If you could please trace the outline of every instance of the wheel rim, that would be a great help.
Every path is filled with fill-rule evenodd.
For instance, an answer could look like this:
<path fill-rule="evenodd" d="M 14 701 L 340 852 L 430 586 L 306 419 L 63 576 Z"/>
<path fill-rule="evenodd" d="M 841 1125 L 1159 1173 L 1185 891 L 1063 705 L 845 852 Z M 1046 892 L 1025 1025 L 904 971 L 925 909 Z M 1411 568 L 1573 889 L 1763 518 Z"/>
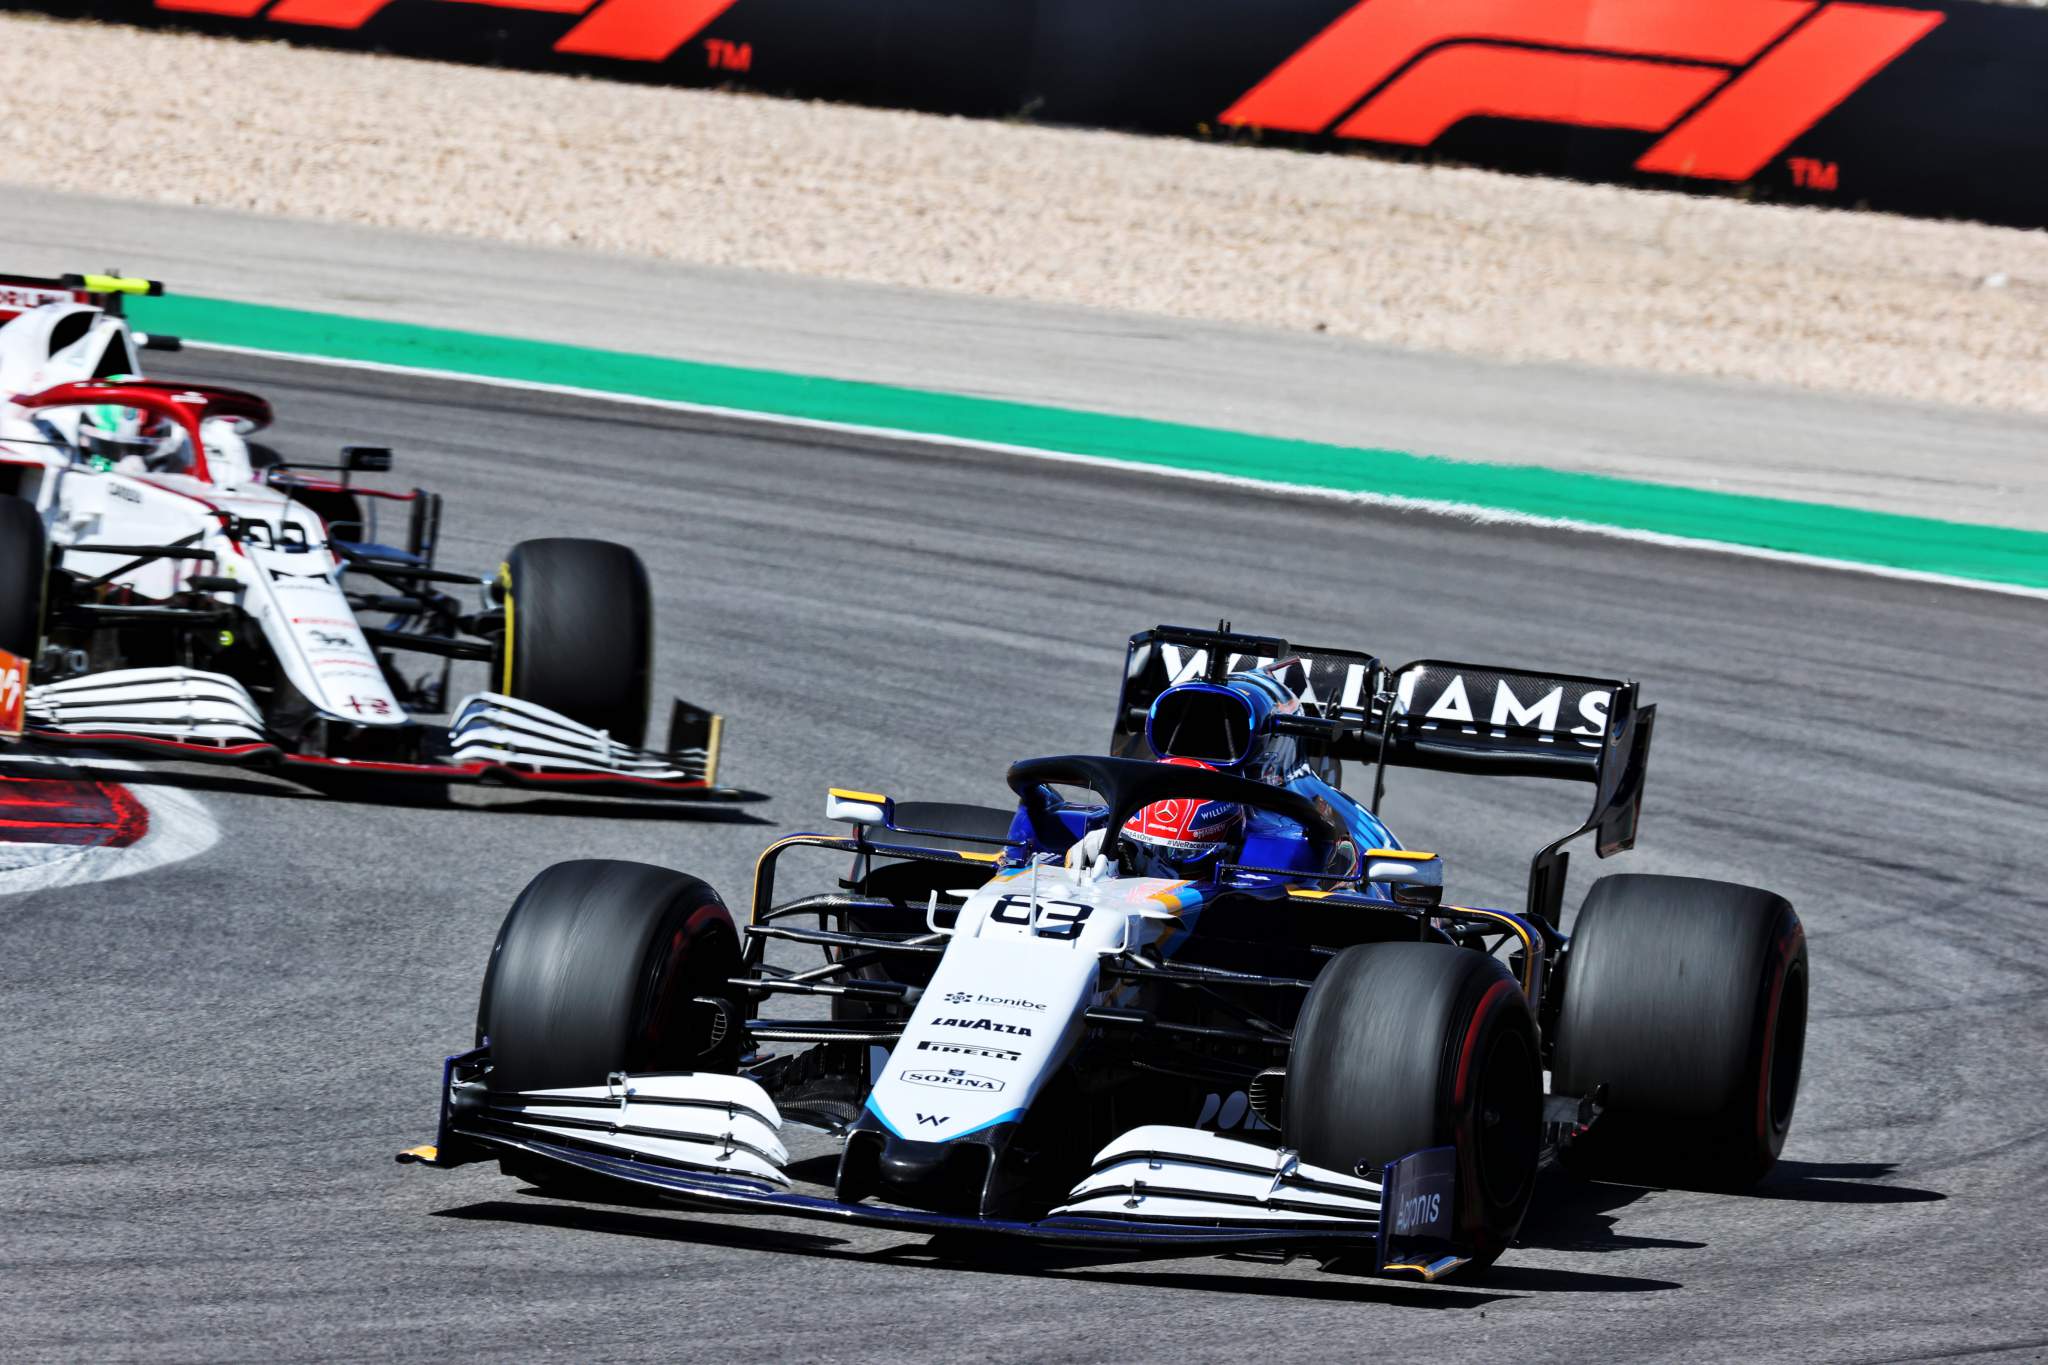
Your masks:
<path fill-rule="evenodd" d="M 1540 1087 L 1527 1083 L 1533 1058 L 1527 1042 L 1518 1031 L 1506 1029 L 1497 1034 L 1488 1049 L 1473 1110 L 1478 1134 L 1478 1164 L 1481 1187 L 1493 1207 L 1511 1207 L 1524 1196 L 1533 1177 L 1540 1138 L 1541 1108 Z"/>
<path fill-rule="evenodd" d="M 1775 1032 L 1770 1045 L 1766 1119 L 1773 1133 L 1782 1134 L 1789 1128 L 1796 1101 L 1803 1059 L 1803 1047 L 1807 1016 L 1807 982 L 1803 963 L 1795 962 L 1787 972 L 1782 989 Z"/>

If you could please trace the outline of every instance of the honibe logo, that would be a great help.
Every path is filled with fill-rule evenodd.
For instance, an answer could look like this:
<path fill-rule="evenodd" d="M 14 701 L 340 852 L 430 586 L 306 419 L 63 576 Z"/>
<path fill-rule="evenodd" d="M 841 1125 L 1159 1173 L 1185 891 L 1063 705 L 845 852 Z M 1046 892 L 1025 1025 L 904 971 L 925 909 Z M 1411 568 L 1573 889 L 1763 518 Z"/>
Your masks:
<path fill-rule="evenodd" d="M 1944 21 L 1940 12 L 1828 0 L 1361 0 L 1278 66 L 1219 116 L 1222 123 L 1426 147 L 1464 118 L 1490 116 L 1664 134 L 1634 164 L 1639 171 L 1726 181 L 1749 180 L 1792 141 Z"/>

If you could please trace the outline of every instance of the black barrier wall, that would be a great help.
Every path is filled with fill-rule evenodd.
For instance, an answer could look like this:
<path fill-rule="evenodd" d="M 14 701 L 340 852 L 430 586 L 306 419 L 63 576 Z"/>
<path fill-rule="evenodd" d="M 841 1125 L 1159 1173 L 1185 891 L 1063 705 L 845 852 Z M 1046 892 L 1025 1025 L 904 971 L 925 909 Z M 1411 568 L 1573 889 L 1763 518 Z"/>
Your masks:
<path fill-rule="evenodd" d="M 2048 227 L 2048 12 L 1960 0 L 1138 0 L 516 0 L 516 7 L 433 0 L 0 0 L 6 7 L 399 52 L 412 55 L 914 108 L 1322 148 L 1353 148 L 1579 178 Z"/>

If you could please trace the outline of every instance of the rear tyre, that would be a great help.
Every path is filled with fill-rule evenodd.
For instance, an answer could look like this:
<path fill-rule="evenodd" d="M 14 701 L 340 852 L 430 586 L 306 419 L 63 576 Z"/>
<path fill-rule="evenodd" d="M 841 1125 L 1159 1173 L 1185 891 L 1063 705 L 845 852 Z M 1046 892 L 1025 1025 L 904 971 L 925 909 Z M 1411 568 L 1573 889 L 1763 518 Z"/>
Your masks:
<path fill-rule="evenodd" d="M 34 663 L 40 651 L 49 566 L 47 539 L 40 515 L 30 502 L 15 496 L 0 496 L 0 649 Z"/>
<path fill-rule="evenodd" d="M 1615 875 L 1594 883 L 1572 932 L 1553 1063 L 1555 1090 L 1582 1096 L 1605 1084 L 1605 1110 L 1585 1140 L 1569 1149 L 1572 1168 L 1585 1174 L 1707 1188 L 1745 1188 L 1769 1172 L 1781 1151 L 1795 1108 L 1803 1056 L 1808 994 L 1807 954 L 1801 923 L 1788 901 L 1768 891 L 1719 881 L 1647 875 Z"/>
<path fill-rule="evenodd" d="M 625 546 L 597 540 L 557 538 L 525 541 L 515 546 L 500 571 L 507 627 L 498 653 L 497 683 L 506 694 L 554 710 L 630 745 L 642 746 L 646 733 L 652 658 L 652 607 L 648 576 L 639 556 Z"/>
<path fill-rule="evenodd" d="M 1462 1252 L 1486 1265 L 1506 1248 L 1522 1222 L 1533 1191 L 1539 1153 L 1542 1105 L 1536 1026 L 1522 991 L 1499 961 L 1473 951 L 1435 943 L 1378 943 L 1351 947 L 1336 956 L 1317 978 L 1302 1009 L 1289 1059 L 1284 1101 L 1286 1138 L 1308 1163 L 1376 1178 L 1383 1164 L 1422 1148 L 1455 1145 L 1458 1150 L 1456 1195 Z"/>
<path fill-rule="evenodd" d="M 727 981 L 741 971 L 737 932 L 725 907 L 707 883 L 681 873 L 637 863 L 585 860 L 557 864 L 540 873 L 523 891 L 500 928 L 480 996 L 478 1042 L 489 1041 L 492 1091 L 510 1091 L 603 1084 L 611 1072 L 732 1071 L 737 1057 L 739 1011 Z M 723 1001 L 726 1008 L 698 1003 L 701 998 Z"/>

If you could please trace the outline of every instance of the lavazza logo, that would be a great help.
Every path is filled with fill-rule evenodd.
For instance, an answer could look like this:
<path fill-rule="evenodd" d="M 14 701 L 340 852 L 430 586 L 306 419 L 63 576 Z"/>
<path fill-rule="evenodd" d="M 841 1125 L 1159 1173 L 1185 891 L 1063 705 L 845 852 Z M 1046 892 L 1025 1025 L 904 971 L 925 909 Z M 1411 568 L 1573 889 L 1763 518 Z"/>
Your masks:
<path fill-rule="evenodd" d="M 899 1076 L 905 1082 L 925 1086 L 991 1093 L 1004 1090 L 1004 1081 L 950 1068 L 943 1070 L 904 1070 Z"/>
<path fill-rule="evenodd" d="M 947 1003 L 958 1005 L 973 1003 L 1042 1012 L 1047 1008 L 1040 1003 L 1018 998 L 1001 997 L 965 991 L 952 991 L 944 997 Z"/>
<path fill-rule="evenodd" d="M 944 1017 L 933 1021 L 935 1025 L 971 1030 L 981 1030 L 1023 1037 L 1032 1037 L 1032 1029 L 1028 1026 L 1007 1024 L 983 1018 Z"/>

